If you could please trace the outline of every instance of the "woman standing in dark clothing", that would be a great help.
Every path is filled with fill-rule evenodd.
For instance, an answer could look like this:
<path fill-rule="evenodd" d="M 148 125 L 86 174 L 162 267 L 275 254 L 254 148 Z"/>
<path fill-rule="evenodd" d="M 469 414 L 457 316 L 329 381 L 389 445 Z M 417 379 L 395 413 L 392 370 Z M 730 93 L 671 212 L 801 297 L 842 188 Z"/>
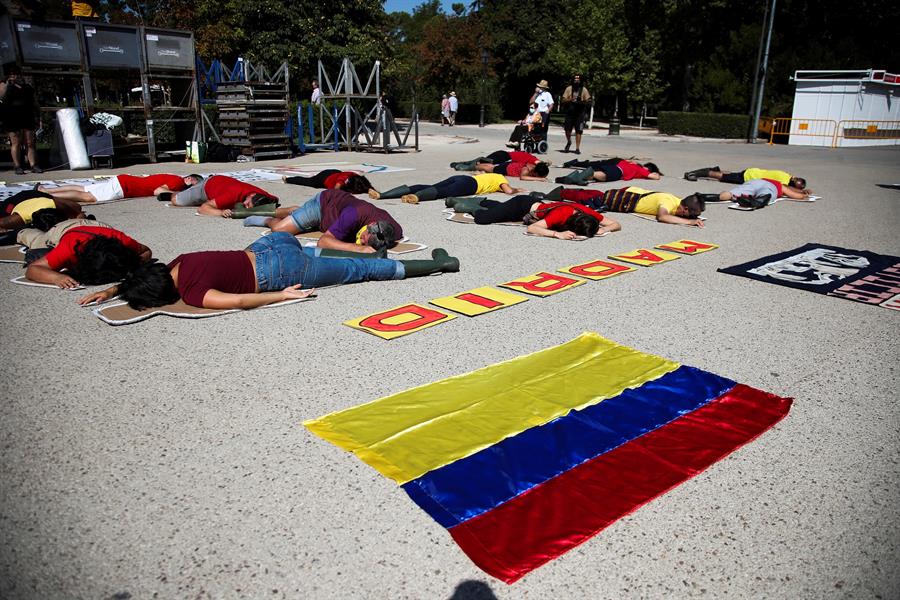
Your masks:
<path fill-rule="evenodd" d="M 0 83 L 0 102 L 2 102 L 2 119 L 3 131 L 8 134 L 16 174 L 24 174 L 21 146 L 24 140 L 26 148 L 26 156 L 32 172 L 37 173 L 42 173 L 42 169 L 37 166 L 35 143 L 35 131 L 41 127 L 39 106 L 34 89 L 22 79 L 21 70 L 16 66 L 9 67 L 7 80 Z"/>

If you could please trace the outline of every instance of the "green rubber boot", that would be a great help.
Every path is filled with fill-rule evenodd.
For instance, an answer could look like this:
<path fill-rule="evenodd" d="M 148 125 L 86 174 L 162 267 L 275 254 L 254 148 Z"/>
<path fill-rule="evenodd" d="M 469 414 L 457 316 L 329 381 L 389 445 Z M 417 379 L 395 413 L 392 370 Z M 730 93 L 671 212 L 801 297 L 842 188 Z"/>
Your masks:
<path fill-rule="evenodd" d="M 574 171 L 565 176 L 561 177 L 555 179 L 555 182 L 560 184 L 579 185 L 583 186 L 593 179 L 594 170 L 590 167 L 579 171 Z"/>
<path fill-rule="evenodd" d="M 419 202 L 435 200 L 437 198 L 438 190 L 434 187 L 428 187 L 419 191 L 414 194 L 408 193 L 400 197 L 403 203 L 418 204 Z"/>
<path fill-rule="evenodd" d="M 460 268 L 459 259 L 450 256 L 445 249 L 437 248 L 432 251 L 432 260 L 404 260 L 400 261 L 404 266 L 405 274 L 405 278 L 418 277 L 444 272 L 458 272 Z"/>
<path fill-rule="evenodd" d="M 232 218 L 237 219 L 241 219 L 250 216 L 259 216 L 272 217 L 276 216 L 276 206 L 274 203 L 268 204 L 263 204 L 255 207 L 247 208 L 243 204 L 239 203 L 232 208 Z"/>
<path fill-rule="evenodd" d="M 704 201 L 704 203 L 711 203 L 724 202 L 720 198 L 719 194 L 711 193 L 694 193 L 699 199 Z"/>
<path fill-rule="evenodd" d="M 410 189 L 407 185 L 402 185 L 387 191 L 380 193 L 377 199 L 396 199 L 401 197 L 410 193 Z M 371 192 L 370 195 L 371 198 Z"/>
<path fill-rule="evenodd" d="M 450 164 L 451 168 L 457 171 L 475 171 L 476 165 L 478 163 L 478 159 L 474 160 L 461 162 L 454 162 Z"/>
<path fill-rule="evenodd" d="M 482 208 L 481 203 L 487 198 L 481 197 L 471 197 L 469 198 L 460 198 L 455 200 L 457 200 L 453 206 L 454 212 L 459 213 L 473 213 Z"/>

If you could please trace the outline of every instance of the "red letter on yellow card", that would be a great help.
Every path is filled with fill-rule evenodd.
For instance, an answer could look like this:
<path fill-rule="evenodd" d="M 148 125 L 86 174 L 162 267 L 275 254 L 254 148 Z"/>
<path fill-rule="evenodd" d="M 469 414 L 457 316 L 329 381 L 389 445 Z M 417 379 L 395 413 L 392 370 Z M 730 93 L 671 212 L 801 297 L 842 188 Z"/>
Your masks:
<path fill-rule="evenodd" d="M 637 270 L 633 267 L 601 260 L 596 260 L 590 262 L 559 269 L 559 271 L 593 280 L 600 280 L 624 273 Z"/>
<path fill-rule="evenodd" d="M 548 296 L 584 284 L 584 280 L 571 278 L 547 272 L 541 272 L 536 274 L 520 278 L 520 279 L 501 284 L 501 286 L 537 296 Z"/>
<path fill-rule="evenodd" d="M 611 255 L 608 257 L 618 260 L 635 264 L 642 266 L 649 266 L 678 259 L 680 256 L 671 253 L 646 249 L 640 249 L 616 255 Z"/>
<path fill-rule="evenodd" d="M 718 245 L 699 242 L 686 239 L 682 239 L 671 243 L 658 245 L 655 248 L 672 251 L 684 254 L 697 254 L 709 251 L 718 248 Z"/>
<path fill-rule="evenodd" d="M 490 287 L 481 287 L 451 296 L 432 299 L 430 303 L 471 317 L 490 312 L 527 301 L 526 297 Z"/>
<path fill-rule="evenodd" d="M 346 325 L 364 331 L 385 339 L 392 339 L 418 331 L 456 318 L 456 316 L 416 304 L 409 304 L 375 314 L 343 322 Z"/>

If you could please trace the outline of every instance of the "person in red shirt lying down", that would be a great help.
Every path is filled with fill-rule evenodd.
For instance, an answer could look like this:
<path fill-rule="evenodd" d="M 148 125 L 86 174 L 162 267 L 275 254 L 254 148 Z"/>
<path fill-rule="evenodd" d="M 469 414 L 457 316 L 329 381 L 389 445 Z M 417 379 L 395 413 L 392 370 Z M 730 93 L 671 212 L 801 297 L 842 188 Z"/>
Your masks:
<path fill-rule="evenodd" d="M 64 289 L 76 288 L 80 285 L 93 285 L 106 284 L 121 280 L 141 264 L 150 260 L 152 256 L 150 249 L 120 231 L 109 227 L 80 226 L 68 229 L 55 247 L 42 257 L 32 262 L 26 267 L 25 277 L 34 282 L 51 284 Z"/>
<path fill-rule="evenodd" d="M 164 192 L 178 192 L 186 189 L 202 181 L 203 177 L 195 174 L 184 176 L 163 173 L 145 176 L 136 176 L 124 174 L 107 178 L 86 186 L 77 185 L 57 186 L 57 187 L 38 185 L 37 190 L 47 193 L 58 199 L 73 200 L 80 203 L 89 203 L 106 202 L 126 198 L 152 197 Z"/>

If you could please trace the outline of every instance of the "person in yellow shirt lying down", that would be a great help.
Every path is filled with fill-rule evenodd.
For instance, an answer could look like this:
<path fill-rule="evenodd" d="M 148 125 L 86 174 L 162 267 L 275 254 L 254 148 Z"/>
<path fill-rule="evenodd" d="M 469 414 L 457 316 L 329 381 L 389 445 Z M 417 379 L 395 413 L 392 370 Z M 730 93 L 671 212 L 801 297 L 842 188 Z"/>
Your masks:
<path fill-rule="evenodd" d="M 480 196 L 497 192 L 502 192 L 509 195 L 527 192 L 527 190 L 510 186 L 507 180 L 503 175 L 491 173 L 486 173 L 475 175 L 457 175 L 433 184 L 420 184 L 409 186 L 403 185 L 387 191 L 380 193 L 373 189 L 369 190 L 369 196 L 374 199 L 390 199 L 401 198 L 404 203 L 416 204 L 420 202 L 453 197 Z"/>
<path fill-rule="evenodd" d="M 756 180 L 765 179 L 777 182 L 784 186 L 800 192 L 804 196 L 809 196 L 812 191 L 806 188 L 807 183 L 805 179 L 791 174 L 785 171 L 772 169 L 750 168 L 736 172 L 725 172 L 718 166 L 686 172 L 684 178 L 690 181 L 695 181 L 699 178 L 710 178 L 723 182 L 737 185 Z M 798 199 L 793 195 L 789 195 L 794 199 Z"/>
<path fill-rule="evenodd" d="M 683 198 L 664 192 L 656 192 L 633 186 L 629 187 L 598 192 L 598 196 L 591 199 L 588 203 L 591 206 L 613 212 L 631 212 L 654 216 L 658 222 L 703 227 L 705 223 L 699 218 L 705 207 L 705 202 L 696 193 Z"/>

